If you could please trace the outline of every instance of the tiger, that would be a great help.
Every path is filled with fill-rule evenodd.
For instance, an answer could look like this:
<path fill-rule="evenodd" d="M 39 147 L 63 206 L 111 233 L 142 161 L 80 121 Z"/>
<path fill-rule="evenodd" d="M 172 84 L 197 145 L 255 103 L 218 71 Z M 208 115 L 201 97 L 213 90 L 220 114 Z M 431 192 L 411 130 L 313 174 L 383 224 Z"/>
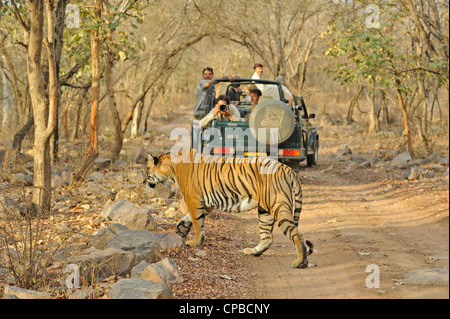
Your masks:
<path fill-rule="evenodd" d="M 291 263 L 293 268 L 306 268 L 308 264 L 307 256 L 313 252 L 313 245 L 309 240 L 304 241 L 303 236 L 298 229 L 299 218 L 302 207 L 302 192 L 300 180 L 297 175 L 289 166 L 285 165 L 274 159 L 263 157 L 244 157 L 205 155 L 194 149 L 174 154 L 168 154 L 157 156 L 148 154 L 147 183 L 150 188 L 157 187 L 167 181 L 177 184 L 189 213 L 176 224 L 176 233 L 185 238 L 193 225 L 195 233 L 195 239 L 185 243 L 189 246 L 202 245 L 205 239 L 204 226 L 206 217 L 212 209 L 239 213 L 257 208 L 259 225 L 260 241 L 257 246 L 243 249 L 244 254 L 259 256 L 271 247 L 273 240 L 273 228 L 276 221 L 282 231 L 295 245 L 297 252 L 297 259 Z"/>

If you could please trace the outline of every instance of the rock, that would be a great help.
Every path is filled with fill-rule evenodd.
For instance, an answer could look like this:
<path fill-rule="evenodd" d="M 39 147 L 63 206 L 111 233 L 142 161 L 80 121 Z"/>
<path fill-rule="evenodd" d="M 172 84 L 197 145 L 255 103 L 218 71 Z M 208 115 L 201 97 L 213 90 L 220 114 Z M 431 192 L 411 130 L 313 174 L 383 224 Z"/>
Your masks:
<path fill-rule="evenodd" d="M 129 172 L 128 173 L 127 180 L 131 183 L 132 183 L 131 187 L 135 188 L 137 186 L 135 185 L 140 185 L 144 184 L 144 183 L 147 178 L 147 176 L 140 170 L 133 170 Z"/>
<path fill-rule="evenodd" d="M 122 279 L 115 283 L 109 295 L 110 299 L 174 299 L 173 293 L 170 287 L 166 284 L 162 282 L 154 283 L 154 282 L 136 278 L 129 278 L 125 279 Z"/>
<path fill-rule="evenodd" d="M 13 295 L 19 298 L 20 299 L 52 299 L 51 294 L 32 290 L 17 287 L 13 286 L 5 286 L 4 290 L 4 294 L 7 295 Z"/>
<path fill-rule="evenodd" d="M 132 252 L 107 247 L 109 248 L 102 250 L 91 248 L 86 251 L 84 255 L 69 258 L 68 264 L 74 264 L 78 266 L 80 270 L 80 274 L 86 281 L 90 283 L 98 281 L 99 282 L 113 275 L 120 276 L 124 276 L 130 273 L 135 261 L 135 256 Z"/>
<path fill-rule="evenodd" d="M 91 289 L 86 289 L 82 290 L 77 290 L 70 294 L 68 299 L 80 299 L 78 300 L 87 299 L 92 299 L 96 298 L 99 294 L 99 290 Z"/>
<path fill-rule="evenodd" d="M 61 177 L 58 175 L 54 175 L 52 174 L 51 186 L 54 187 L 55 187 L 59 186 L 63 184 Z"/>
<path fill-rule="evenodd" d="M 118 159 L 112 165 L 112 167 L 113 171 L 117 172 L 125 170 L 128 166 L 129 168 L 129 163 L 126 161 Z"/>
<path fill-rule="evenodd" d="M 150 280 L 154 282 L 177 283 L 180 283 L 184 281 L 182 276 L 175 262 L 168 258 L 164 258 L 164 259 L 157 263 L 150 264 L 144 269 L 140 275 L 140 278 L 146 280 Z"/>
<path fill-rule="evenodd" d="M 371 161 L 364 161 L 359 164 L 359 165 L 364 168 L 368 169 L 372 168 L 373 164 Z"/>
<path fill-rule="evenodd" d="M 152 134 L 148 132 L 147 132 L 143 134 L 142 137 L 144 140 L 149 140 L 153 138 Z"/>
<path fill-rule="evenodd" d="M 113 238 L 109 241 L 106 247 L 109 248 L 113 248 L 132 252 L 136 257 L 135 263 L 138 263 L 143 260 L 145 260 L 150 263 L 156 262 L 160 260 L 160 253 L 161 248 L 158 237 L 152 233 L 144 230 L 127 230 L 119 233 Z"/>
<path fill-rule="evenodd" d="M 194 253 L 195 253 L 195 255 L 199 257 L 203 257 L 207 256 L 207 255 L 206 251 L 198 249 L 196 249 Z"/>
<path fill-rule="evenodd" d="M 111 165 L 111 160 L 108 158 L 98 158 L 94 161 L 94 165 L 95 169 L 100 170 L 106 169 L 107 168 Z"/>
<path fill-rule="evenodd" d="M 62 184 L 66 186 L 70 185 L 71 177 L 71 173 L 69 169 L 64 169 L 59 173 L 61 180 Z"/>
<path fill-rule="evenodd" d="M 144 270 L 149 264 L 149 263 L 144 260 L 141 260 L 136 266 L 132 268 L 131 273 L 131 277 L 134 278 L 139 278 L 141 274 Z"/>
<path fill-rule="evenodd" d="M 427 157 L 427 161 L 433 163 L 438 163 L 441 155 L 438 151 L 438 153 L 434 153 L 431 155 Z"/>
<path fill-rule="evenodd" d="M 130 229 L 137 230 L 155 230 L 155 224 L 151 214 L 150 210 L 146 209 L 141 209 L 132 203 L 124 199 L 120 199 L 106 207 L 101 213 L 101 217 L 107 218 L 123 225 Z"/>
<path fill-rule="evenodd" d="M 164 216 L 169 218 L 173 218 L 181 214 L 177 211 L 178 210 L 172 207 L 171 207 L 169 208 L 164 212 Z"/>
<path fill-rule="evenodd" d="M 440 157 L 439 162 L 439 164 L 443 165 L 447 165 L 448 167 L 449 163 L 449 157 Z"/>
<path fill-rule="evenodd" d="M 433 164 L 431 168 L 433 172 L 445 172 L 445 168 L 442 165 L 438 164 Z"/>
<path fill-rule="evenodd" d="M 160 185 L 160 186 L 153 188 L 149 188 L 148 191 L 148 196 L 151 198 L 160 198 L 167 199 L 171 197 L 172 197 L 173 193 L 169 187 L 165 185 Z"/>
<path fill-rule="evenodd" d="M 133 158 L 134 162 L 141 164 L 146 164 L 147 158 L 147 152 L 145 148 L 144 147 L 140 147 L 137 153 Z"/>
<path fill-rule="evenodd" d="M 359 165 L 355 162 L 347 162 L 346 167 L 344 171 L 345 174 L 347 174 L 355 170 L 358 166 Z"/>
<path fill-rule="evenodd" d="M 351 154 L 350 156 L 350 160 L 352 161 L 360 164 L 368 160 L 366 158 L 364 155 L 358 154 Z"/>
<path fill-rule="evenodd" d="M 13 217 L 19 216 L 24 209 L 16 200 L 7 197 L 0 194 L 0 219 L 9 219 Z"/>
<path fill-rule="evenodd" d="M 3 294 L 2 298 L 0 299 L 6 299 L 10 300 L 15 299 L 21 299 L 19 298 L 15 295 Z"/>
<path fill-rule="evenodd" d="M 189 213 L 188 210 L 187 206 L 184 200 L 185 199 L 181 199 L 180 203 L 179 204 L 179 210 L 182 215 L 185 215 Z"/>
<path fill-rule="evenodd" d="M 161 250 L 165 251 L 166 250 L 173 249 L 186 248 L 186 246 L 185 242 L 182 237 L 177 234 L 173 233 L 154 233 L 154 234 L 157 238 L 159 244 L 161 248 Z"/>
<path fill-rule="evenodd" d="M 433 178 L 434 176 L 434 174 L 430 171 L 426 169 L 419 167 L 413 167 L 410 169 L 405 170 L 404 175 L 405 178 L 409 180 L 419 180 L 425 178 Z"/>
<path fill-rule="evenodd" d="M 409 272 L 405 275 L 405 280 L 401 281 L 408 284 L 434 285 L 444 286 L 449 284 L 449 268 L 432 268 L 430 269 L 416 269 Z"/>
<path fill-rule="evenodd" d="M 396 168 L 402 169 L 407 168 L 410 166 L 412 158 L 409 152 L 405 152 L 396 156 L 392 161 L 393 166 Z"/>
<path fill-rule="evenodd" d="M 97 231 L 94 235 L 91 240 L 91 246 L 97 249 L 105 249 L 109 241 L 115 236 L 122 231 L 129 230 L 126 226 L 116 223 L 109 225 L 108 228 L 103 228 Z"/>
<path fill-rule="evenodd" d="M 92 172 L 92 173 L 88 175 L 85 181 L 89 181 L 98 182 L 102 180 L 104 180 L 105 177 L 104 174 L 103 174 L 99 172 Z"/>
<path fill-rule="evenodd" d="M 61 222 L 54 225 L 55 229 L 56 229 L 61 232 L 66 233 L 64 232 L 69 232 L 73 229 L 72 228 L 68 223 L 64 222 Z"/>
<path fill-rule="evenodd" d="M 345 146 L 337 151 L 335 155 L 339 157 L 339 156 L 343 156 L 352 154 L 352 152 L 350 148 L 346 145 Z"/>
<path fill-rule="evenodd" d="M 107 194 L 109 190 L 102 184 L 96 182 L 88 181 L 78 188 L 78 190 L 82 196 L 86 197 L 92 195 L 95 197 L 97 197 L 104 194 Z"/>
<path fill-rule="evenodd" d="M 14 185 L 27 186 L 32 186 L 34 178 L 33 175 L 27 175 L 20 173 L 16 173 L 18 174 L 13 174 L 11 181 L 11 182 Z"/>

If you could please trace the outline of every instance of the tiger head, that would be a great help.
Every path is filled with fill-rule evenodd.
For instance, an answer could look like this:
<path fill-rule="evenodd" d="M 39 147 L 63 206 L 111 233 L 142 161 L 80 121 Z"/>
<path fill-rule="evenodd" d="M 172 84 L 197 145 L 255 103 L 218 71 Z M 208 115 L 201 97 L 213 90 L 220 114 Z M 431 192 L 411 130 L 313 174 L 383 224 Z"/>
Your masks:
<path fill-rule="evenodd" d="M 154 188 L 157 186 L 163 185 L 161 184 L 167 180 L 175 181 L 171 173 L 170 165 L 166 164 L 167 160 L 163 156 L 157 157 L 150 154 L 148 156 L 148 162 L 147 177 L 146 182 L 150 188 Z"/>

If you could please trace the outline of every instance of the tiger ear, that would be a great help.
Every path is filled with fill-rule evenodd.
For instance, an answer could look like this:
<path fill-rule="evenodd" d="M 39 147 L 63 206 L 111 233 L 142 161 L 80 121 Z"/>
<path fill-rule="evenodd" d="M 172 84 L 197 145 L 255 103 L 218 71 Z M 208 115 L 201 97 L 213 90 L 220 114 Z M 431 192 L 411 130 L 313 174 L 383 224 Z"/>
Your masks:
<path fill-rule="evenodd" d="M 148 165 L 146 165 L 150 168 L 157 165 L 159 161 L 158 157 L 156 157 L 150 154 L 148 154 Z"/>

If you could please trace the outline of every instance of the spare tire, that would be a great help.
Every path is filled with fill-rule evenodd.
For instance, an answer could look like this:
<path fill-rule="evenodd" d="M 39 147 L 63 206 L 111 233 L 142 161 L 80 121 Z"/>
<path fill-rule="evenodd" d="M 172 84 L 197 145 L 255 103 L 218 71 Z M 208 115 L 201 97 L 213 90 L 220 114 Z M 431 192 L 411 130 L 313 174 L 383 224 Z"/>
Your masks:
<path fill-rule="evenodd" d="M 257 104 L 250 114 L 249 121 L 249 127 L 254 130 L 250 130 L 254 137 L 259 143 L 270 144 L 270 138 L 273 131 L 272 129 L 276 129 L 278 133 L 278 137 L 275 141 L 279 144 L 287 140 L 292 134 L 295 128 L 295 117 L 292 111 L 288 105 L 278 100 L 272 100 L 267 100 Z M 263 128 L 266 130 L 261 130 L 258 135 L 258 128 Z"/>

